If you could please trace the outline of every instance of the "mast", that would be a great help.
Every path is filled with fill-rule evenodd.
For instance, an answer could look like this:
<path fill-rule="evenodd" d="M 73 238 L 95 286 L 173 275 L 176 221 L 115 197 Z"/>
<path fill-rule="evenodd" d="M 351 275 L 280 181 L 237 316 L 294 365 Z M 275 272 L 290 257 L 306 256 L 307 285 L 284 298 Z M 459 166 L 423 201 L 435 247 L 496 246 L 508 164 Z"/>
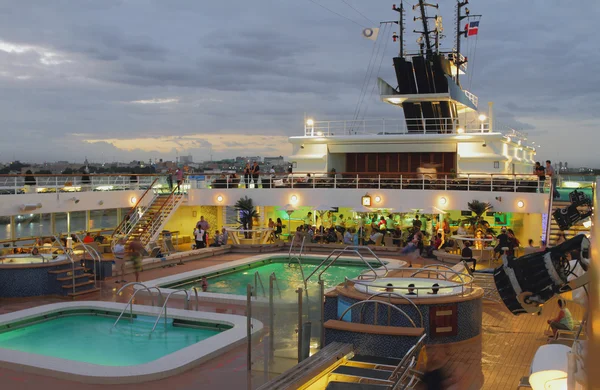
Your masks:
<path fill-rule="evenodd" d="M 460 38 L 463 33 L 466 33 L 466 31 L 460 31 L 461 25 L 461 21 L 469 16 L 469 10 L 467 7 L 465 10 L 466 15 L 461 15 L 462 8 L 468 4 L 468 0 L 461 1 L 457 0 L 457 9 L 456 32 L 456 54 L 454 60 L 457 70 L 456 78 L 456 82 L 460 87 L 459 78 L 460 70 L 460 66 L 467 62 L 460 59 Z"/>
<path fill-rule="evenodd" d="M 399 13 L 398 21 L 393 23 L 395 23 L 399 25 L 400 32 L 398 37 L 394 32 L 393 38 L 394 40 L 399 39 L 399 57 L 402 58 L 404 57 L 404 22 L 403 24 L 404 10 L 403 2 L 402 0 L 398 9 L 395 4 L 393 6 L 393 10 Z"/>
<path fill-rule="evenodd" d="M 430 33 L 426 14 L 425 10 L 425 6 L 430 6 L 436 8 L 440 7 L 437 5 L 429 4 L 424 2 L 424 0 L 420 0 L 418 5 L 420 9 L 421 16 L 420 18 L 422 22 L 423 26 L 423 31 L 420 33 L 424 36 L 424 41 L 425 51 L 428 58 L 432 56 L 432 48 L 430 40 Z M 415 20 L 420 19 L 415 17 Z M 414 5 L 413 9 L 416 7 Z"/>

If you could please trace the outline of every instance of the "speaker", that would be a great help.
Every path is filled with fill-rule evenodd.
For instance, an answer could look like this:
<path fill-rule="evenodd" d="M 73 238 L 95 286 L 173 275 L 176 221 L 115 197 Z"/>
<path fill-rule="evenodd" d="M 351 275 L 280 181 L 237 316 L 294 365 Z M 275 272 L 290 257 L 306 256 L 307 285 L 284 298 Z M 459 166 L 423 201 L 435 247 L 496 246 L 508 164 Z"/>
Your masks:
<path fill-rule="evenodd" d="M 589 264 L 590 242 L 585 235 L 580 234 L 555 247 L 549 248 L 541 252 L 531 253 L 521 257 L 509 259 L 501 266 L 494 270 L 494 281 L 500 297 L 507 308 L 515 315 L 529 313 L 540 314 L 542 305 L 554 295 L 573 290 L 587 284 L 588 280 L 587 272 L 569 281 L 568 276 L 572 274 L 575 267 L 580 264 L 583 270 L 587 271 Z M 576 263 L 570 261 L 576 259 Z"/>

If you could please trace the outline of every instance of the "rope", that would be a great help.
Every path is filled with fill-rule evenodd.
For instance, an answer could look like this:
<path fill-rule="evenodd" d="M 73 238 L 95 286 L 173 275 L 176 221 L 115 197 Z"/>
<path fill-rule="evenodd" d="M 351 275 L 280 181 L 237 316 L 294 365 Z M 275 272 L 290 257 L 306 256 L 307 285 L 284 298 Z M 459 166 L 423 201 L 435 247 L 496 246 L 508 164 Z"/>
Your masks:
<path fill-rule="evenodd" d="M 373 45 L 368 65 L 361 85 L 361 89 L 355 110 L 353 116 L 353 122 L 358 118 L 359 110 L 360 112 L 360 107 L 364 98 L 363 94 L 366 94 L 366 90 L 368 83 L 370 71 L 374 56 L 373 55 L 378 45 L 379 39 L 379 34 L 377 40 L 373 44 Z"/>
<path fill-rule="evenodd" d="M 364 28 L 368 28 L 367 27 L 359 23 L 354 20 L 347 17 L 328 8 L 321 4 L 316 2 L 315 0 L 308 0 L 311 2 L 323 8 L 331 13 L 332 13 L 357 25 Z"/>
<path fill-rule="evenodd" d="M 385 54 L 387 46 L 389 40 L 386 40 L 384 46 L 379 65 L 376 77 L 376 79 L 379 75 L 383 60 L 385 58 Z M 364 113 L 363 114 L 363 118 L 365 117 L 369 107 L 369 104 L 372 99 L 373 94 L 375 89 L 377 85 L 376 81 L 373 85 L 369 99 L 367 102 Z"/>
<path fill-rule="evenodd" d="M 370 23 L 373 25 L 374 25 L 378 24 L 376 23 L 370 19 L 357 9 L 350 4 L 345 0 L 340 0 L 347 5 L 352 9 L 355 11 Z"/>

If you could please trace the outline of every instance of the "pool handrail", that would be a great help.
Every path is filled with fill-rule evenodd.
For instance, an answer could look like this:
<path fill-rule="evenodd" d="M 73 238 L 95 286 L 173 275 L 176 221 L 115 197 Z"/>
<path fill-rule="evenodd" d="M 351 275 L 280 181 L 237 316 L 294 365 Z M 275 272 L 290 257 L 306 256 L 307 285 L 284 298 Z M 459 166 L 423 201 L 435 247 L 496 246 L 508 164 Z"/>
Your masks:
<path fill-rule="evenodd" d="M 196 304 L 195 307 L 195 311 L 198 311 L 199 309 L 199 304 L 198 291 L 198 287 L 193 287 L 192 290 L 194 291 L 195 295 L 195 300 Z"/>
<path fill-rule="evenodd" d="M 294 247 L 295 235 L 294 235 L 290 244 L 290 247 L 288 253 L 288 258 L 291 262 L 292 257 L 291 255 L 293 247 Z M 297 257 L 300 258 L 302 255 L 303 250 L 305 242 L 306 236 L 303 236 L 301 244 L 299 253 Z M 289 261 L 288 264 L 289 266 Z"/>
<path fill-rule="evenodd" d="M 278 284 L 278 280 L 276 276 L 275 272 L 272 272 L 271 276 L 270 274 L 270 282 L 273 281 L 275 286 L 277 287 L 279 298 L 281 299 L 282 297 L 280 288 Z"/>
<path fill-rule="evenodd" d="M 420 317 L 421 328 L 422 327 L 424 327 L 424 322 L 422 313 L 416 304 L 407 296 L 403 294 L 395 292 L 390 292 L 384 291 L 382 292 L 376 293 L 370 296 L 367 300 L 371 300 L 379 296 L 386 295 L 391 299 L 392 295 L 397 296 L 406 300 L 415 308 L 418 313 Z M 360 318 L 362 318 L 362 316 L 364 305 L 360 313 Z"/>
<path fill-rule="evenodd" d="M 130 307 L 130 321 L 133 321 L 133 316 L 132 303 L 135 296 L 139 291 L 143 291 L 141 289 L 134 290 L 134 291 L 129 300 L 116 320 L 110 330 L 116 326 L 118 322 L 122 317 L 128 306 Z M 148 287 L 142 283 L 138 282 L 129 282 L 121 287 L 116 293 L 117 297 L 125 288 L 130 286 L 137 285 L 141 286 L 147 291 L 151 298 L 152 306 L 154 306 L 154 297 L 149 287 Z M 157 289 L 159 294 L 160 298 L 162 298 L 162 292 L 156 287 L 152 287 Z"/>
<path fill-rule="evenodd" d="M 99 264 L 101 260 L 101 255 L 97 252 L 95 248 L 84 243 L 81 239 L 78 234 L 73 234 L 78 242 L 82 245 L 83 249 L 89 254 L 92 259 L 93 263 L 94 271 L 94 287 L 97 287 L 97 275 L 99 267 L 96 263 L 97 260 Z M 94 253 L 93 253 L 89 250 L 91 249 Z"/>
<path fill-rule="evenodd" d="M 255 295 L 258 291 L 258 285 L 259 283 L 261 287 L 263 292 L 263 296 L 266 296 L 266 294 L 264 286 L 262 280 L 258 271 L 256 271 L 254 275 L 254 281 Z"/>
<path fill-rule="evenodd" d="M 330 258 L 337 253 L 337 255 L 326 267 L 319 275 L 319 278 L 325 270 L 331 266 L 340 257 L 342 253 L 355 253 L 370 269 L 375 275 L 374 280 L 379 276 L 370 264 L 360 253 L 360 249 L 365 247 L 357 246 L 347 246 L 342 249 L 334 249 L 313 271 L 305 280 L 308 281 L 323 265 Z M 387 276 L 389 271 L 385 263 L 377 256 L 374 253 L 370 248 L 366 247 L 369 251 L 381 265 L 385 270 L 383 277 Z"/>
<path fill-rule="evenodd" d="M 342 319 L 346 314 L 348 312 L 355 306 L 359 305 L 363 305 L 366 303 L 371 303 L 382 304 L 386 306 L 390 307 L 404 315 L 407 318 L 414 328 L 416 328 L 416 325 L 410 316 L 405 312 L 401 309 L 396 306 L 384 301 L 364 300 L 362 301 L 356 302 L 348 307 L 339 317 L 338 320 L 343 321 Z"/>
<path fill-rule="evenodd" d="M 71 248 L 71 253 L 69 253 L 68 249 L 63 246 L 61 241 L 60 241 L 56 235 L 53 236 L 53 237 L 60 247 L 63 251 L 66 257 L 70 260 L 72 267 L 72 291 L 74 295 L 75 293 L 75 264 L 73 259 L 71 255 L 72 251 L 72 249 Z"/>
<path fill-rule="evenodd" d="M 388 272 L 389 272 L 386 265 L 372 250 L 369 246 L 360 246 L 350 245 L 352 246 L 347 246 L 343 249 L 354 249 L 358 251 L 362 250 L 360 249 L 365 249 L 369 252 L 370 252 L 373 257 L 377 260 L 386 271 L 386 276 Z"/>
<path fill-rule="evenodd" d="M 295 256 L 296 257 L 292 257 L 288 263 L 288 266 L 291 266 L 291 261 L 295 259 L 298 263 L 299 264 L 302 278 L 305 289 L 306 291 L 307 289 L 307 282 L 305 278 L 305 275 L 303 271 L 303 266 L 299 257 Z"/>
<path fill-rule="evenodd" d="M 167 305 L 168 301 L 171 296 L 176 293 L 183 292 L 186 294 L 186 298 L 184 302 L 184 310 L 189 310 L 189 295 L 188 290 L 182 289 L 178 289 L 172 291 L 168 294 L 160 311 L 157 317 L 152 329 L 149 334 L 149 338 L 154 331 L 164 311 L 165 331 L 167 328 Z"/>

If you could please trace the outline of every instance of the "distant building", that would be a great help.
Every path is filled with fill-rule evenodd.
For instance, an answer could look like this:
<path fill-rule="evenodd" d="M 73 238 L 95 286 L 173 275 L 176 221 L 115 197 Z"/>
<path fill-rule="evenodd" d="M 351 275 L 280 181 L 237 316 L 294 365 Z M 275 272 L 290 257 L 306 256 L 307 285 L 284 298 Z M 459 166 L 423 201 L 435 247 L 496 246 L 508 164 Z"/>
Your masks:
<path fill-rule="evenodd" d="M 262 160 L 260 156 L 245 156 L 241 157 L 236 157 L 235 159 L 236 163 L 244 163 L 258 161 L 256 162 L 261 162 Z"/>
<path fill-rule="evenodd" d="M 286 162 L 284 160 L 283 156 L 279 156 L 277 157 L 264 157 L 264 165 L 269 166 L 282 166 L 286 164 Z"/>
<path fill-rule="evenodd" d="M 180 156 L 180 163 L 184 164 L 188 164 L 193 163 L 193 159 L 192 155 L 188 155 L 184 156 Z"/>

